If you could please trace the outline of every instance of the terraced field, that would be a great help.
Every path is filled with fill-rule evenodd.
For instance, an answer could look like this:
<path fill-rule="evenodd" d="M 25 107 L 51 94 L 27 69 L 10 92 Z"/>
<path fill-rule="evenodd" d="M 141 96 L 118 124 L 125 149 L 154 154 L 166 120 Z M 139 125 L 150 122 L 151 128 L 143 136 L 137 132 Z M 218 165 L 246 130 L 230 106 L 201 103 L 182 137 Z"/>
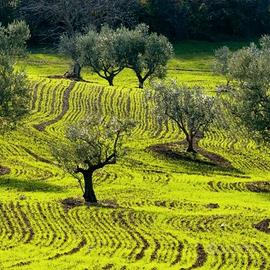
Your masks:
<path fill-rule="evenodd" d="M 226 165 L 192 161 L 175 158 L 151 150 L 153 145 L 182 141 L 183 137 L 172 122 L 159 122 L 153 116 L 153 104 L 145 102 L 144 91 L 137 89 L 132 75 L 127 70 L 117 79 L 115 87 L 109 87 L 90 74 L 84 76 L 92 82 L 74 82 L 46 78 L 50 73 L 62 71 L 66 68 L 57 66 L 57 58 L 47 58 L 41 63 L 38 54 L 32 54 L 27 69 L 31 78 L 32 100 L 32 113 L 17 130 L 0 138 L 1 166 L 9 168 L 11 173 L 0 176 L 0 269 L 76 269 L 80 270 L 101 269 L 186 269 L 270 269 L 270 209 L 270 150 L 267 145 L 257 144 L 249 138 L 247 131 L 230 118 L 230 129 L 225 129 L 222 123 L 226 120 L 221 118 L 199 143 L 200 148 L 227 161 Z M 54 140 L 62 138 L 66 126 L 83 118 L 89 114 L 125 116 L 135 119 L 138 124 L 131 138 L 126 143 L 128 150 L 127 156 L 114 165 L 97 172 L 94 183 L 100 206 L 67 205 L 62 203 L 66 198 L 81 198 L 81 192 L 78 182 L 57 166 L 50 153 L 50 145 Z M 189 52 L 178 50 L 175 58 L 170 64 L 169 76 L 190 84 L 199 83 L 208 87 L 209 94 L 213 92 L 215 84 L 223 80 L 210 73 L 212 60 L 211 51 L 201 53 L 201 60 Z M 201 47 L 194 46 L 194 51 L 199 54 Z"/>

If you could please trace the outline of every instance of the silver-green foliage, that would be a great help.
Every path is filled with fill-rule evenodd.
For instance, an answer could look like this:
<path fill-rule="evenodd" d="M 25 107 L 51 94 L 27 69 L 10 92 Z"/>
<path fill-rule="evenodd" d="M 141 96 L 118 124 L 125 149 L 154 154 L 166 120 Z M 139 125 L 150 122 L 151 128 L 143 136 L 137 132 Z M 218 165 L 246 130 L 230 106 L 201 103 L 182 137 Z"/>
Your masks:
<path fill-rule="evenodd" d="M 28 112 L 28 106 L 30 95 L 28 89 L 26 77 L 22 71 L 16 71 L 14 68 L 16 57 L 24 55 L 25 51 L 26 42 L 30 35 L 28 28 L 24 22 L 17 22 L 10 24 L 6 28 L 0 25 L 0 130 L 2 131 L 6 130 L 6 128 L 14 126 L 15 122 Z"/>
<path fill-rule="evenodd" d="M 130 131 L 133 125 L 131 121 L 121 121 L 115 118 L 111 118 L 106 124 L 104 119 L 96 117 L 90 117 L 86 119 L 68 127 L 65 135 L 66 139 L 65 142 L 57 143 L 53 148 L 53 152 L 60 165 L 64 167 L 68 172 L 73 174 L 77 167 L 86 168 L 90 165 L 93 166 L 103 162 L 113 154 L 112 158 L 116 158 L 122 155 L 123 140 Z"/>
<path fill-rule="evenodd" d="M 125 138 L 130 132 L 134 125 L 131 121 L 121 121 L 115 118 L 111 118 L 109 121 L 105 122 L 105 120 L 97 117 L 91 117 L 73 125 L 69 126 L 66 131 L 66 141 L 64 142 L 56 143 L 52 149 L 52 153 L 58 161 L 59 165 L 65 169 L 70 174 L 77 178 L 84 193 L 84 197 L 87 202 L 97 203 L 97 201 L 93 187 L 92 178 L 95 171 L 104 167 L 110 164 L 115 164 L 118 158 L 124 154 L 123 143 Z M 84 180 L 84 186 L 82 185 L 80 175 L 82 175 Z"/>
<path fill-rule="evenodd" d="M 138 79 L 140 88 L 143 88 L 145 81 L 149 78 L 157 77 L 162 79 L 166 74 L 166 67 L 168 60 L 173 56 L 173 47 L 166 37 L 154 33 L 150 33 L 148 26 L 142 24 L 131 30 L 125 27 L 121 27 L 115 30 L 112 29 L 107 26 L 102 27 L 100 32 L 93 30 L 91 30 L 86 34 L 80 37 L 78 41 L 79 50 L 81 57 L 81 62 L 85 65 L 91 67 L 92 71 L 108 81 L 110 85 L 113 85 L 114 78 L 125 68 L 131 68 L 135 73 Z"/>
<path fill-rule="evenodd" d="M 158 82 L 154 84 L 156 108 L 156 112 L 161 119 L 169 119 L 175 122 L 180 130 L 185 134 L 186 140 L 188 143 L 188 152 L 195 152 L 194 145 L 194 139 L 198 136 L 202 136 L 209 128 L 214 119 L 217 112 L 216 99 L 213 97 L 208 96 L 204 94 L 203 89 L 197 86 L 191 87 L 181 84 L 179 85 L 174 82 L 168 83 Z"/>
<path fill-rule="evenodd" d="M 254 131 L 258 134 L 262 135 L 265 140 L 270 140 L 270 58 L 270 36 L 265 36 L 260 39 L 259 45 L 252 43 L 247 47 L 245 47 L 233 53 L 229 53 L 229 58 L 225 61 L 228 62 L 226 71 L 223 75 L 228 76 L 233 79 L 234 83 L 231 93 L 232 98 L 229 103 L 229 104 L 233 111 L 250 130 Z"/>
<path fill-rule="evenodd" d="M 121 31 L 115 31 L 107 26 L 102 27 L 100 32 L 94 31 L 96 30 L 91 30 L 79 39 L 79 46 L 81 55 L 82 63 L 85 65 L 90 67 L 92 71 L 108 81 L 110 85 L 113 85 L 113 81 L 116 75 L 117 75 L 124 69 L 125 65 L 124 66 L 125 60 L 123 54 L 124 52 L 122 48 L 121 35 Z"/>
<path fill-rule="evenodd" d="M 166 66 L 168 61 L 172 58 L 173 54 L 173 47 L 172 45 L 165 36 L 154 33 L 149 33 L 149 27 L 143 24 L 139 24 L 134 30 L 126 30 L 126 36 L 129 37 L 126 44 L 127 48 L 126 50 L 127 52 L 126 57 L 127 67 L 131 68 L 135 73 L 138 79 L 139 83 L 139 88 L 143 88 L 145 81 L 149 78 L 164 78 L 167 70 Z"/>
<path fill-rule="evenodd" d="M 226 46 L 223 46 L 223 47 L 215 51 L 215 62 L 213 68 L 214 73 L 221 75 L 222 75 L 226 78 L 227 82 L 227 85 L 225 86 L 229 87 L 230 82 L 232 78 L 231 78 L 229 66 L 230 60 L 232 55 L 232 51 Z"/>

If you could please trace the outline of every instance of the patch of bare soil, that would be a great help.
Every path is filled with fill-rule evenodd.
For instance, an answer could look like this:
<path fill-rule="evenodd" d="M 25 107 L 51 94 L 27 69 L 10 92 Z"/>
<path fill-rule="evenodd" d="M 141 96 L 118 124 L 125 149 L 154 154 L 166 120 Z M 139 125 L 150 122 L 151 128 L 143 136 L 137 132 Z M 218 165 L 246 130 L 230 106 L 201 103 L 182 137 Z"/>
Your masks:
<path fill-rule="evenodd" d="M 205 150 L 198 146 L 198 143 L 201 138 L 197 138 L 194 144 L 194 149 L 197 153 L 201 155 L 200 159 L 196 153 L 189 153 L 184 150 L 187 148 L 187 143 L 184 139 L 184 141 L 165 144 L 161 144 L 148 147 L 146 150 L 149 150 L 173 159 L 179 159 L 192 162 L 213 166 L 219 166 L 225 168 L 233 169 L 232 165 L 231 165 L 230 161 L 229 161 L 223 157 L 215 153 Z"/>
<path fill-rule="evenodd" d="M 270 181 L 258 181 L 256 182 L 250 182 L 246 184 L 247 189 L 252 192 L 261 193 L 269 193 L 270 191 Z"/>
<path fill-rule="evenodd" d="M 66 212 L 76 207 L 83 206 L 83 205 L 90 206 L 98 207 L 103 208 L 111 208 L 115 209 L 120 207 L 119 206 L 117 202 L 112 200 L 105 200 L 99 201 L 96 203 L 88 203 L 83 200 L 84 199 L 76 198 L 68 198 L 61 201 L 63 207 Z"/>
<path fill-rule="evenodd" d="M 206 205 L 206 208 L 211 209 L 215 209 L 220 208 L 219 204 L 217 203 L 210 203 Z"/>
<path fill-rule="evenodd" d="M 254 229 L 255 228 L 260 231 L 263 232 L 268 233 L 266 234 L 270 234 L 270 219 L 267 219 L 263 220 L 257 224 L 254 225 Z"/>
<path fill-rule="evenodd" d="M 84 205 L 85 203 L 83 199 L 75 198 L 68 198 L 61 201 L 63 207 L 66 212 L 67 212 L 73 208 Z"/>
<path fill-rule="evenodd" d="M 0 176 L 3 175 L 9 174 L 10 173 L 10 169 L 9 168 L 0 166 Z"/>

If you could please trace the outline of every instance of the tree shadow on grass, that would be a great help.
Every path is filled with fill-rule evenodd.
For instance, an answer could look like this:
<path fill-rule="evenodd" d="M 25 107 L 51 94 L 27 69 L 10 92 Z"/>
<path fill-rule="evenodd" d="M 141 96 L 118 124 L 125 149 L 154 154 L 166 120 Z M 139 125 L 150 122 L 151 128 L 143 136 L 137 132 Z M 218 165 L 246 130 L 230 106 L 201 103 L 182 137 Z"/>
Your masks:
<path fill-rule="evenodd" d="M 0 188 L 3 188 L 7 190 L 16 190 L 22 192 L 43 192 L 47 193 L 52 192 L 58 193 L 64 191 L 64 188 L 60 186 L 48 183 L 43 181 L 44 182 L 37 180 L 23 180 L 11 178 L 4 178 L 0 179 Z"/>
<path fill-rule="evenodd" d="M 245 173 L 238 169 L 233 167 L 231 163 L 220 155 L 210 152 L 204 149 L 200 148 L 196 145 L 196 149 L 197 153 L 189 153 L 185 152 L 186 146 L 185 140 L 184 142 L 169 143 L 165 144 L 155 145 L 147 148 L 146 151 L 154 153 L 159 158 L 164 157 L 167 161 L 171 160 L 175 162 L 179 162 L 181 164 L 181 168 L 185 170 L 187 174 L 210 175 L 216 174 L 226 176 L 231 176 L 239 178 L 251 178 L 247 176 L 246 177 Z"/>

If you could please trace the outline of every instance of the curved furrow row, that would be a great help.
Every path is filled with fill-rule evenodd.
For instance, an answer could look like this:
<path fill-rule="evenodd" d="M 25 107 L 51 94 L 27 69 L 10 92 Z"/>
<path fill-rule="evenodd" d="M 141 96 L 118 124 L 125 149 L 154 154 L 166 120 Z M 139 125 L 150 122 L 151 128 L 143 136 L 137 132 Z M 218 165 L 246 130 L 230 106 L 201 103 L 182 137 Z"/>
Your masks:
<path fill-rule="evenodd" d="M 227 182 L 227 183 L 219 181 L 219 182 L 210 181 L 209 183 L 208 181 L 208 188 L 210 191 L 217 192 L 230 192 L 234 191 L 241 192 L 246 192 L 265 193 L 269 193 L 270 191 L 270 181 L 264 181 L 244 182 Z"/>

